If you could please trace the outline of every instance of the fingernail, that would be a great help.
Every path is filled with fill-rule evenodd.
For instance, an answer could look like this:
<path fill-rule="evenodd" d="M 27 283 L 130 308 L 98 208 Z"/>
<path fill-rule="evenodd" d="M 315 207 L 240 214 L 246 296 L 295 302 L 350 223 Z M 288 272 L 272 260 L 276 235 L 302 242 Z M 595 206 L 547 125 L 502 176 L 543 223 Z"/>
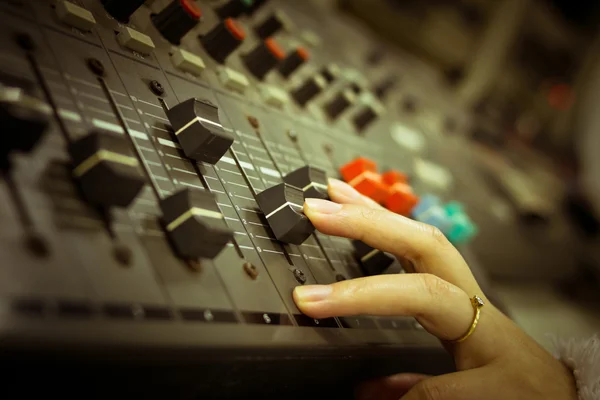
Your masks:
<path fill-rule="evenodd" d="M 295 297 L 298 302 L 316 302 L 321 301 L 327 298 L 332 292 L 332 287 L 328 285 L 310 285 L 308 286 L 300 286 L 295 288 Z"/>
<path fill-rule="evenodd" d="M 306 207 L 311 211 L 323 214 L 333 214 L 338 212 L 342 209 L 342 205 L 330 201 L 319 199 L 306 199 L 305 202 Z"/>
<path fill-rule="evenodd" d="M 351 199 L 356 199 L 361 198 L 361 194 L 348 184 L 344 182 L 334 178 L 330 178 L 328 181 L 330 188 L 335 191 L 338 195 L 342 195 Z"/>

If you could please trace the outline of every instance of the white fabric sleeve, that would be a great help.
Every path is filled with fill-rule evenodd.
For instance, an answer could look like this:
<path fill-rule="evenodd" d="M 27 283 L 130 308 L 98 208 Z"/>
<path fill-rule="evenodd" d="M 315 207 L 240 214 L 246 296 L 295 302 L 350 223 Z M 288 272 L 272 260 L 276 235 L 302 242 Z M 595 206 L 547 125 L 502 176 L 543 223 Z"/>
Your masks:
<path fill-rule="evenodd" d="M 596 336 L 589 339 L 558 339 L 554 338 L 554 356 L 561 361 L 572 371 L 575 378 L 578 392 L 579 400 L 600 400 L 600 339 Z"/>

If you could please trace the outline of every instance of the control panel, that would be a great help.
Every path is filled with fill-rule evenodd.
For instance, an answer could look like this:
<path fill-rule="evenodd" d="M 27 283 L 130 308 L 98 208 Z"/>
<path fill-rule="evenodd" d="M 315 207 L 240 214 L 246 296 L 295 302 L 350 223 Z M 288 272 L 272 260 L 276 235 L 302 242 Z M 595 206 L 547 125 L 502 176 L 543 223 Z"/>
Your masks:
<path fill-rule="evenodd" d="M 291 296 L 296 285 L 325 284 L 369 275 L 403 273 L 401 260 L 360 243 L 319 233 L 301 210 L 305 198 L 328 198 L 327 178 L 342 179 L 389 210 L 439 227 L 456 244 L 466 244 L 478 231 L 462 205 L 440 197 L 414 169 L 414 155 L 397 145 L 390 132 L 400 117 L 393 97 L 398 56 L 390 49 L 388 59 L 373 61 L 370 56 L 376 40 L 368 34 L 357 37 L 357 26 L 318 2 L 240 0 L 214 1 L 172 0 L 16 0 L 0 2 L 2 39 L 0 61 L 0 103 L 4 133 L 0 143 L 0 194 L 3 206 L 0 211 L 0 348 L 15 356 L 16 370 L 38 364 L 44 351 L 61 349 L 63 358 L 76 360 L 86 350 L 86 361 L 100 359 L 107 363 L 126 353 L 130 359 L 168 360 L 163 379 L 183 371 L 203 371 L 193 380 L 184 379 L 186 387 L 208 389 L 224 379 L 232 384 L 222 394 L 263 392 L 305 394 L 318 387 L 323 395 L 353 392 L 352 384 L 366 378 L 401 371 L 436 373 L 453 368 L 441 345 L 411 318 L 361 316 L 315 320 L 300 313 Z M 125 372 L 132 382 L 142 381 L 150 394 L 154 387 L 133 366 Z M 33 364 L 23 363 L 20 351 L 41 355 Z M 112 369 L 105 387 L 119 381 Z"/>

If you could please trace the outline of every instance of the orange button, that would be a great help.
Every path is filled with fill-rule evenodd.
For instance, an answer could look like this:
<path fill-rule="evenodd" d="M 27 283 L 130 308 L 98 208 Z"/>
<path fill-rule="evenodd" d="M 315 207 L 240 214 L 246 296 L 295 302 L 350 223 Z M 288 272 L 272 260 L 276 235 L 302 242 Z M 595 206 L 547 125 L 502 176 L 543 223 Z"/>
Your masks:
<path fill-rule="evenodd" d="M 419 197 L 414 194 L 410 186 L 404 183 L 396 183 L 390 187 L 390 194 L 386 200 L 385 203 L 386 208 L 391 211 L 403 215 L 408 216 L 412 210 L 419 202 Z"/>
<path fill-rule="evenodd" d="M 377 171 L 377 167 L 376 163 L 366 158 L 360 157 L 346 164 L 340 168 L 340 172 L 343 178 L 347 182 L 349 182 L 358 176 L 362 173 L 366 171 L 375 172 Z"/>
<path fill-rule="evenodd" d="M 387 186 L 382 180 L 380 174 L 370 171 L 365 171 L 347 183 L 360 193 L 370 198 L 379 203 L 383 203 L 390 193 Z"/>
<path fill-rule="evenodd" d="M 407 183 L 408 179 L 406 175 L 398 171 L 394 170 L 390 170 L 381 175 L 383 180 L 387 185 L 393 186 L 396 183 Z"/>

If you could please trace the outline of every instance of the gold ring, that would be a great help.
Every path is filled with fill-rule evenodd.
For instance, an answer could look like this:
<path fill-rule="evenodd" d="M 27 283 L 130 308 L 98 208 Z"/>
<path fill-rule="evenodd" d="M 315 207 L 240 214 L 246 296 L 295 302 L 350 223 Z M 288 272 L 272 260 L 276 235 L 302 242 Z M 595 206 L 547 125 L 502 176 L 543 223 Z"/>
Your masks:
<path fill-rule="evenodd" d="M 474 311 L 474 317 L 471 325 L 465 334 L 460 337 L 452 342 L 456 343 L 460 343 L 464 341 L 472 335 L 476 328 L 480 317 L 481 309 L 485 304 L 483 300 L 478 296 L 476 295 L 471 298 L 471 303 L 473 307 Z"/>

